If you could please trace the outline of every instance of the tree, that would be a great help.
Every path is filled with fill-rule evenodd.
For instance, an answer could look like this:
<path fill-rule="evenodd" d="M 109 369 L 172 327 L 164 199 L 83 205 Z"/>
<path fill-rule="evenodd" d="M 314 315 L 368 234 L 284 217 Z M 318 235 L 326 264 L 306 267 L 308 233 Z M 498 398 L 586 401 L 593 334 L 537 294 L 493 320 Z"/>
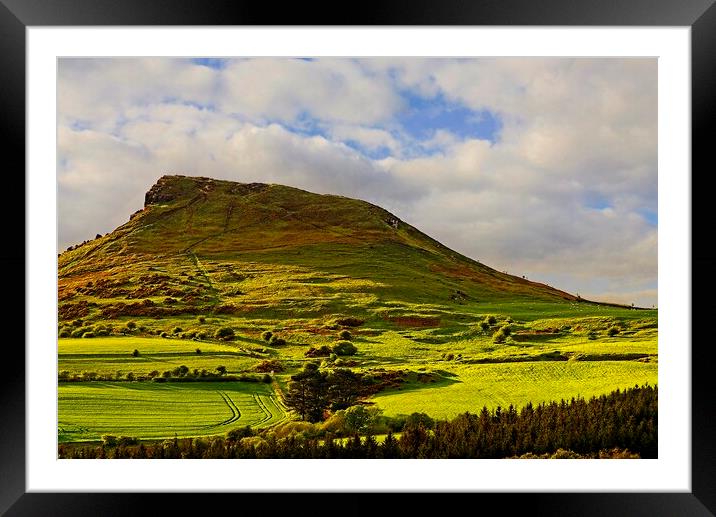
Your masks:
<path fill-rule="evenodd" d="M 327 409 L 329 401 L 328 394 L 328 390 L 327 373 L 320 371 L 317 364 L 308 362 L 302 371 L 292 376 L 285 399 L 286 405 L 296 411 L 302 420 L 307 420 L 311 422 L 317 422 L 322 420 L 324 410 Z"/>
<path fill-rule="evenodd" d="M 367 409 L 364 405 L 350 406 L 345 412 L 346 427 L 348 431 L 358 433 L 368 431 L 371 426 L 377 419 L 381 412 L 379 408 L 374 407 Z"/>
<path fill-rule="evenodd" d="M 134 330 L 137 326 L 136 322 L 132 321 L 128 321 L 130 322 L 127 322 L 126 327 L 130 330 Z"/>
<path fill-rule="evenodd" d="M 261 334 L 261 338 L 265 341 L 270 341 L 270 340 L 273 335 L 274 334 L 270 331 L 265 331 Z"/>
<path fill-rule="evenodd" d="M 132 356 L 134 357 L 138 357 L 140 354 L 138 350 L 136 349 L 132 352 Z"/>
<path fill-rule="evenodd" d="M 219 374 L 221 376 L 225 375 L 227 372 L 227 370 L 225 366 L 221 365 L 216 367 L 216 370 Z"/>
<path fill-rule="evenodd" d="M 362 375 L 345 368 L 337 368 L 328 376 L 327 380 L 329 385 L 328 392 L 331 402 L 331 406 L 333 410 L 347 408 L 353 405 L 356 401 L 360 393 L 362 385 Z"/>

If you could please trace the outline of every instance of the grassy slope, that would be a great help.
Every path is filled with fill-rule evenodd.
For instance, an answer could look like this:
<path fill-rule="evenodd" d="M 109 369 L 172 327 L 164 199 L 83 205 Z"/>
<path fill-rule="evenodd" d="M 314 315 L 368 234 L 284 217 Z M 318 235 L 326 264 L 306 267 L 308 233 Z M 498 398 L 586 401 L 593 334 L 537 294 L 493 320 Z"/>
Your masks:
<path fill-rule="evenodd" d="M 214 435 L 224 433 L 233 428 L 249 425 L 259 428 L 275 424 L 285 417 L 269 386 L 251 383 L 190 383 L 186 384 L 112 383 L 89 382 L 78 384 L 61 384 L 59 388 L 59 411 L 58 434 L 60 442 L 91 440 L 98 440 L 104 433 L 150 439 L 177 436 L 181 437 Z"/>
<path fill-rule="evenodd" d="M 142 329 L 132 336 L 60 341 L 59 370 L 145 373 L 155 369 L 161 371 L 185 364 L 191 368 L 212 369 L 222 363 L 232 372 L 249 371 L 263 359 L 280 359 L 288 370 L 277 378 L 281 384 L 304 362 L 306 347 L 336 342 L 335 318 L 348 315 L 366 320 L 364 325 L 353 331 L 359 350 L 357 369 L 386 368 L 426 369 L 447 373 L 435 389 L 408 390 L 379 396 L 375 400 L 391 412 L 409 412 L 425 407 L 424 400 L 430 399 L 433 415 L 447 415 L 488 405 L 602 392 L 644 381 L 655 382 L 657 347 L 656 311 L 605 306 L 579 301 L 569 294 L 497 271 L 451 251 L 380 208 L 361 201 L 335 196 L 322 196 L 279 185 L 249 185 L 175 177 L 160 180 L 150 204 L 115 231 L 58 257 L 60 330 L 75 330 L 71 324 L 80 314 L 84 325 L 102 325 L 114 335 L 131 319 Z M 505 369 L 519 372 L 526 360 L 544 370 L 544 379 L 498 385 L 488 372 L 501 371 L 486 361 L 499 362 Z M 102 316 L 103 309 L 116 304 L 140 303 L 148 298 L 157 306 L 180 314 Z M 490 338 L 496 327 L 483 332 L 477 324 L 488 314 L 496 314 L 501 323 L 511 318 L 513 330 L 521 335 L 503 345 L 495 345 Z M 239 337 L 229 345 L 188 340 L 186 332 L 204 332 L 210 337 L 220 326 L 232 326 Z M 259 338 L 262 330 L 272 330 L 290 341 L 286 347 L 269 347 Z M 186 340 L 151 337 L 162 330 L 170 334 L 178 326 Z M 608 337 L 605 331 L 615 324 L 622 329 L 617 337 Z M 461 361 L 443 361 L 442 354 L 461 354 Z M 138 359 L 127 356 L 135 347 L 142 353 Z M 590 331 L 596 332 L 596 339 L 587 339 Z M 572 379 L 570 372 L 583 372 Z M 558 330 L 545 335 L 544 329 Z"/>

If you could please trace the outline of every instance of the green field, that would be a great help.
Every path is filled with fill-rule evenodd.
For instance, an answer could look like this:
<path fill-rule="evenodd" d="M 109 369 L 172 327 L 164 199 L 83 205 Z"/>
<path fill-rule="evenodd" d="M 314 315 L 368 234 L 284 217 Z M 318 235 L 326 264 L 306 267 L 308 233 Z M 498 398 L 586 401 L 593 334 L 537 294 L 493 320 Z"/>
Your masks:
<path fill-rule="evenodd" d="M 125 375 L 130 372 L 136 375 L 147 374 L 152 371 L 162 372 L 184 365 L 192 369 L 214 371 L 217 366 L 224 365 L 230 374 L 242 371 L 257 363 L 256 359 L 249 356 L 247 350 L 239 347 L 206 342 L 202 343 L 188 340 L 133 337 L 114 337 L 112 338 L 79 339 L 60 339 L 58 349 L 58 372 L 67 372 L 71 375 L 86 372 L 94 372 L 101 375 L 121 373 Z M 134 350 L 138 350 L 141 354 L 137 357 L 131 356 Z M 198 355 L 197 348 L 202 352 Z"/>
<path fill-rule="evenodd" d="M 285 414 L 270 387 L 263 384 L 227 382 L 172 384 L 136 383 L 64 383 L 59 385 L 59 403 L 58 440 L 62 442 L 98 440 L 104 434 L 150 439 L 173 437 L 201 436 L 223 434 L 232 429 L 249 425 L 258 428 L 273 425 L 285 418 Z"/>
<path fill-rule="evenodd" d="M 506 408 L 511 404 L 519 408 L 530 402 L 534 404 L 580 396 L 587 398 L 607 393 L 615 389 L 632 387 L 636 384 L 657 385 L 657 364 L 628 361 L 602 361 L 588 362 L 566 361 L 532 362 L 484 364 L 459 367 L 452 370 L 454 377 L 447 377 L 433 384 L 427 385 L 416 383 L 376 395 L 373 400 L 389 415 L 408 414 L 415 412 L 424 412 L 436 418 L 452 418 L 467 411 L 477 413 L 485 406 L 492 410 L 498 406 Z"/>
<path fill-rule="evenodd" d="M 319 195 L 280 185 L 245 184 L 168 175 L 154 185 L 147 205 L 114 231 L 62 253 L 58 259 L 58 374 L 78 382 L 59 382 L 59 432 L 61 441 L 94 440 L 104 433 L 145 438 L 222 434 L 236 425 L 266 426 L 297 415 L 277 409 L 291 377 L 310 361 L 316 361 L 324 371 L 346 366 L 365 375 L 401 370 L 409 381 L 369 398 L 388 415 L 422 412 L 441 419 L 467 411 L 601 394 L 642 383 L 658 384 L 658 310 L 592 303 L 554 287 L 500 271 L 451 250 L 377 206 L 344 197 Z M 192 372 L 214 372 L 222 365 L 230 375 L 264 375 L 256 369 L 265 361 L 279 362 L 270 384 L 126 381 L 166 373 L 185 365 Z M 334 346 L 343 330 L 359 351 L 349 358 L 306 358 L 309 347 Z M 266 330 L 286 341 L 281 346 L 261 339 Z M 225 341 L 216 333 L 228 327 L 235 334 Z M 499 342 L 496 337 L 505 326 L 510 335 Z M 242 416 L 231 421 L 233 404 Z"/>

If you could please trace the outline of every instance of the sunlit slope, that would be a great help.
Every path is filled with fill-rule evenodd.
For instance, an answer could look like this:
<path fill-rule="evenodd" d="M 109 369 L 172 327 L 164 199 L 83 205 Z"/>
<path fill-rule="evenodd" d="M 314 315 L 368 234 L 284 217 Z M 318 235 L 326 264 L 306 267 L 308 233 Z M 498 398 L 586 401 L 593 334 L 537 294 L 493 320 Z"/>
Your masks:
<path fill-rule="evenodd" d="M 183 176 L 164 176 L 147 192 L 145 207 L 114 231 L 61 254 L 58 260 L 60 305 L 82 300 L 97 303 L 95 312 L 114 300 L 131 301 L 152 299 L 161 306 L 166 296 L 175 297 L 171 310 L 200 314 L 229 303 L 250 310 L 263 307 L 283 308 L 293 315 L 350 312 L 410 304 L 430 304 L 436 308 L 514 300 L 563 304 L 576 300 L 571 294 L 498 271 L 452 251 L 385 210 L 366 202 L 339 196 L 315 194 L 283 185 L 247 184 Z M 163 289 L 150 289 L 150 281 L 161 285 Z"/>

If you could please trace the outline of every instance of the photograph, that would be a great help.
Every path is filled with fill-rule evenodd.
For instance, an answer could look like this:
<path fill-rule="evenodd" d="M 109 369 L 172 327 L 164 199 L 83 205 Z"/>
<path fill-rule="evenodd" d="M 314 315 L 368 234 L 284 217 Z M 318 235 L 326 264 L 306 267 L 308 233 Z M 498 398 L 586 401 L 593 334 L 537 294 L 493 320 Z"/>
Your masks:
<path fill-rule="evenodd" d="M 659 314 L 658 279 L 659 59 L 655 57 L 414 57 L 306 57 L 57 57 L 56 65 L 57 317 L 57 459 L 659 459 Z"/>

